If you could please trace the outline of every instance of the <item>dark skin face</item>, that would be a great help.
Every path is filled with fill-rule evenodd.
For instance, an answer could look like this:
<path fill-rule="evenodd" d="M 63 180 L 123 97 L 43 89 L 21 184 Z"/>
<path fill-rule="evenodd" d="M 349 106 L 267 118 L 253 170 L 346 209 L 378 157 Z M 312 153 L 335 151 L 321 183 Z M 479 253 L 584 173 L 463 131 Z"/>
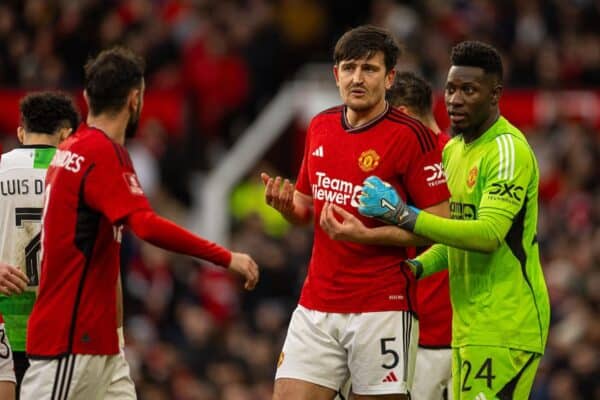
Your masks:
<path fill-rule="evenodd" d="M 486 74 L 482 68 L 463 66 L 452 66 L 449 71 L 444 94 L 447 111 L 450 118 L 452 130 L 457 134 L 462 134 L 466 144 L 476 139 L 492 126 L 499 116 L 498 102 L 502 91 L 502 86 L 496 77 L 491 74 Z"/>

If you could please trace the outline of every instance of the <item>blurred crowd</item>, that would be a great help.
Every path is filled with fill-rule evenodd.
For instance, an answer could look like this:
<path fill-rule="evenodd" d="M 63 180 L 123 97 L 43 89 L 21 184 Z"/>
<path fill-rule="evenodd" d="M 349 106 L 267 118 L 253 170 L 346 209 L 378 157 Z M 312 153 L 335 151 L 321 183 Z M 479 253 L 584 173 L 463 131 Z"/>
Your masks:
<path fill-rule="evenodd" d="M 3 0 L 0 4 L 0 88 L 77 90 L 82 84 L 82 67 L 88 56 L 112 44 L 125 44 L 147 58 L 146 84 L 149 89 L 175 91 L 183 95 L 182 132 L 171 133 L 159 120 L 148 119 L 129 147 L 143 187 L 159 213 L 184 224 L 195 201 L 189 190 L 191 169 L 209 170 L 284 82 L 308 61 L 330 61 L 332 45 L 348 27 L 370 22 L 390 28 L 406 47 L 401 68 L 419 70 L 439 89 L 445 80 L 450 46 L 464 38 L 488 40 L 501 50 L 506 64 L 506 86 L 551 89 L 600 88 L 600 2 L 591 0 L 455 1 L 437 0 L 416 1 L 272 0 Z M 259 178 L 255 173 L 233 193 L 231 247 L 252 254 L 262 268 L 261 282 L 255 292 L 243 293 L 240 283 L 223 270 L 170 254 L 126 236 L 123 246 L 127 355 L 142 400 L 269 400 L 274 372 L 289 318 L 301 288 L 311 248 L 311 230 L 291 227 L 263 208 Z M 537 155 L 541 169 L 539 242 L 552 305 L 552 323 L 547 352 L 540 367 L 532 398 L 536 400 L 600 398 L 600 171 L 600 132 L 582 121 L 559 119 L 526 132 Z M 290 165 L 266 158 L 287 176 L 296 173 Z"/>

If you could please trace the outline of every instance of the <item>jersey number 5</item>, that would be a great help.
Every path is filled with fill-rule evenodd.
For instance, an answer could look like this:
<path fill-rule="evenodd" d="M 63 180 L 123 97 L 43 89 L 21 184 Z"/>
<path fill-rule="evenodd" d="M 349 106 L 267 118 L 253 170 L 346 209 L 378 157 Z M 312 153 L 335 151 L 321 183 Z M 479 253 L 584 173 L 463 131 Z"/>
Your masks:
<path fill-rule="evenodd" d="M 39 260 L 39 255 L 41 248 L 41 234 L 39 231 L 26 245 L 24 250 L 25 254 L 25 262 L 26 274 L 29 279 L 29 286 L 38 286 L 39 284 L 38 268 Z M 16 226 L 23 229 L 26 222 L 40 223 L 42 218 L 42 208 L 29 207 L 31 208 L 15 208 Z"/>

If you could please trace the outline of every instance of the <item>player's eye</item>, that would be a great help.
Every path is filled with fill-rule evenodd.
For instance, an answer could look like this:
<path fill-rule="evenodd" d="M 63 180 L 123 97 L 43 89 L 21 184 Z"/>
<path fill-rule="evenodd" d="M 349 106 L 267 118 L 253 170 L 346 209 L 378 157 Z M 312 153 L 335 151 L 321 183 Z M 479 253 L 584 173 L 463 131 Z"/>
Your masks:
<path fill-rule="evenodd" d="M 453 87 L 447 86 L 445 89 L 446 94 L 452 95 L 455 91 L 455 89 Z"/>
<path fill-rule="evenodd" d="M 475 89 L 471 86 L 466 86 L 463 88 L 463 92 L 468 95 L 474 94 L 475 93 Z"/>

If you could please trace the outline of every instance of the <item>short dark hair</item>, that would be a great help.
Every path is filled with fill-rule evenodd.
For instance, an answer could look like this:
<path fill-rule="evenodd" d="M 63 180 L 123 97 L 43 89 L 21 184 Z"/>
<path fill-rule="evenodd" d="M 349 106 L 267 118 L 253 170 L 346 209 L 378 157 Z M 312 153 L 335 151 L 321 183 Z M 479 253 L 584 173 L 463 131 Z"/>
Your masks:
<path fill-rule="evenodd" d="M 420 116 L 425 116 L 432 111 L 432 89 L 429 83 L 412 72 L 405 71 L 396 73 L 394 82 L 392 86 L 386 93 L 386 98 L 390 104 L 394 107 L 404 106 L 409 108 L 414 112 Z"/>
<path fill-rule="evenodd" d="M 91 115 L 97 115 L 106 112 L 118 112 L 124 106 L 130 91 L 141 86 L 145 68 L 145 64 L 142 58 L 129 49 L 122 47 L 113 47 L 99 53 L 95 58 L 89 59 L 84 68 L 85 74 L 85 90 L 87 94 Z"/>
<path fill-rule="evenodd" d="M 62 128 L 70 128 L 75 130 L 79 123 L 79 114 L 71 98 L 65 94 L 60 92 L 39 92 L 29 94 L 20 100 L 20 106 L 21 122 L 26 132 L 42 133 L 52 135 Z"/>
<path fill-rule="evenodd" d="M 492 46 L 482 42 L 476 41 L 463 41 L 452 48 L 451 57 L 452 66 L 466 66 L 482 68 L 486 74 L 494 74 L 501 83 L 503 79 L 503 67 L 501 57 L 497 49 Z"/>
<path fill-rule="evenodd" d="M 389 71 L 395 67 L 397 60 L 401 52 L 400 48 L 393 36 L 388 30 L 371 25 L 363 25 L 345 32 L 335 45 L 333 57 L 336 65 L 343 61 L 365 58 L 369 58 L 379 51 L 383 51 L 386 71 Z"/>

